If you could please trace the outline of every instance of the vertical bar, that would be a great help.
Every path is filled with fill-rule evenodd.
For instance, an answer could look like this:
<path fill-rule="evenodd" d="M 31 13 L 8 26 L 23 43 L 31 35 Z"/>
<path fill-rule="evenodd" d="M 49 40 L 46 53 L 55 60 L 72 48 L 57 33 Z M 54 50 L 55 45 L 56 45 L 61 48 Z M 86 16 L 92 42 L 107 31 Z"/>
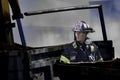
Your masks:
<path fill-rule="evenodd" d="M 20 18 L 23 18 L 23 16 L 20 10 L 19 3 L 19 1 L 17 0 L 6 0 L 8 1 L 10 5 L 12 10 L 13 16 L 12 15 L 13 20 L 16 20 L 18 27 L 19 32 L 21 41 L 23 48 L 22 46 L 23 50 L 23 54 L 20 54 L 23 56 L 21 56 L 23 60 L 22 59 L 23 63 L 24 71 L 23 72 L 24 80 L 30 80 L 30 61 L 29 63 L 30 59 L 29 58 L 30 56 L 27 52 L 26 50 L 27 48 L 25 39 L 23 31 L 21 22 Z"/>
<path fill-rule="evenodd" d="M 24 75 L 24 80 L 30 80 L 30 65 L 29 61 L 30 55 L 27 53 L 26 48 L 27 48 L 25 39 L 22 27 L 21 20 L 20 19 L 16 19 L 18 27 L 21 40 L 22 44 L 24 48 L 24 50 L 23 48 L 24 54 L 23 53 L 24 57 L 23 60 L 24 58 L 23 62 L 24 66 L 23 64 L 24 68 L 24 72 L 23 77 Z"/>
<path fill-rule="evenodd" d="M 106 29 L 105 26 L 103 14 L 102 8 L 102 4 L 100 7 L 98 7 L 100 19 L 102 31 L 103 36 L 103 40 L 106 41 L 107 41 Z"/>
<path fill-rule="evenodd" d="M 12 25 L 10 17 L 10 11 L 9 7 L 8 0 L 0 0 L 0 35 L 1 39 L 0 37 L 0 42 L 3 43 L 10 45 L 14 45 L 13 37 L 12 28 L 13 27 L 15 26 L 13 25 Z"/>
<path fill-rule="evenodd" d="M 26 43 L 23 31 L 21 21 L 20 19 L 16 19 L 19 31 L 21 41 L 23 46 L 26 47 Z"/>

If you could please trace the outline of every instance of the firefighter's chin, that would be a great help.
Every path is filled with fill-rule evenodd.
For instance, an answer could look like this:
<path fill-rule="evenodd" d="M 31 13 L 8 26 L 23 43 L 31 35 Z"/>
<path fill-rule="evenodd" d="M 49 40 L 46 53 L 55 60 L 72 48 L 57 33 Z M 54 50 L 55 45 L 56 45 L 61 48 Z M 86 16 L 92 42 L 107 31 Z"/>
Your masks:
<path fill-rule="evenodd" d="M 80 39 L 76 40 L 81 43 L 84 43 L 85 40 Z"/>

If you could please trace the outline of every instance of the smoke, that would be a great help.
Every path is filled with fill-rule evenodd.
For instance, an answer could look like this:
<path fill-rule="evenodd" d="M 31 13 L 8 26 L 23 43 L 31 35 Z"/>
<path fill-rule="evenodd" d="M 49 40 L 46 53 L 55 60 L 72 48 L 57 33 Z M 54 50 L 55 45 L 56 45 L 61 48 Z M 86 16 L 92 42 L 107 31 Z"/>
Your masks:
<path fill-rule="evenodd" d="M 24 19 L 22 19 L 23 27 L 26 40 L 28 46 L 36 47 L 47 46 L 53 45 L 64 44 L 70 42 L 72 42 L 74 38 L 73 37 L 72 28 L 74 24 L 77 20 L 81 19 L 82 20 L 89 21 L 89 11 L 70 11 L 66 12 L 56 13 L 40 15 L 32 16 L 26 17 L 28 16 L 24 16 Z M 22 1 L 24 0 L 19 0 L 20 2 L 21 11 L 23 12 L 30 11 L 35 11 L 39 10 L 55 8 L 64 7 L 80 5 L 88 5 L 88 1 L 86 0 L 28 0 Z M 19 37 L 16 30 L 17 30 L 15 27 L 14 32 L 15 42 L 20 43 Z"/>
<path fill-rule="evenodd" d="M 115 20 L 111 20 L 112 23 L 109 22 L 109 23 L 108 27 L 109 25 L 108 34 L 109 39 L 113 40 L 113 44 L 115 51 L 115 57 L 118 57 L 116 58 L 120 57 L 119 51 L 120 52 L 119 50 L 120 46 L 120 40 L 119 36 L 120 32 L 120 23 L 119 22 Z"/>
<path fill-rule="evenodd" d="M 97 17 L 95 16 L 99 13 L 95 13 L 95 11 L 92 11 L 91 16 L 89 13 L 91 12 L 87 11 L 71 11 L 67 12 L 63 12 L 55 14 L 54 13 L 50 14 L 48 14 L 32 16 L 27 17 L 25 15 L 23 20 L 22 18 L 23 28 L 26 40 L 28 46 L 37 47 L 55 45 L 67 43 L 73 41 L 73 34 L 71 30 L 74 24 L 75 23 L 80 19 L 85 21 L 97 31 L 93 34 L 88 35 L 94 40 L 100 40 L 103 38 L 100 26 L 101 26 L 100 24 L 99 17 Z M 119 16 L 120 10 L 119 6 L 120 2 L 119 0 L 23 0 L 19 0 L 20 5 L 22 13 L 26 12 L 27 11 L 33 11 L 47 9 L 63 7 L 81 5 L 87 5 L 90 3 L 98 4 L 103 4 L 103 9 L 105 21 L 106 30 L 107 32 L 108 40 L 113 40 L 113 45 L 115 48 L 115 57 L 120 57 L 119 50 L 120 40 L 119 36 L 120 32 L 119 29 L 120 31 L 120 18 Z M 17 27 L 13 29 L 14 31 L 14 39 L 16 43 L 21 43 L 18 32 Z"/>
<path fill-rule="evenodd" d="M 119 33 L 120 35 L 120 22 L 119 24 L 120 20 L 119 14 L 120 12 L 120 8 L 119 10 L 120 3 L 119 5 L 120 1 L 116 0 L 100 0 L 98 1 L 91 1 L 91 4 L 98 4 L 98 3 L 103 5 L 103 10 L 105 22 L 106 29 L 108 40 L 112 40 L 113 42 L 113 46 L 115 50 L 115 57 L 118 58 L 120 57 L 120 53 L 119 55 L 120 52 L 119 49 L 120 45 L 119 41 L 120 43 Z M 99 19 L 98 18 L 100 17 L 94 17 L 94 20 L 92 17 L 92 23 L 91 21 L 92 25 L 93 26 L 100 26 Z M 102 33 L 98 31 L 101 31 L 99 30 L 100 28 L 95 27 L 97 34 L 101 34 Z M 95 11 L 94 13 L 93 11 L 94 14 L 91 15 L 96 15 Z M 102 36 L 103 35 L 99 36 L 102 37 Z M 94 36 L 93 38 L 95 38 Z"/>

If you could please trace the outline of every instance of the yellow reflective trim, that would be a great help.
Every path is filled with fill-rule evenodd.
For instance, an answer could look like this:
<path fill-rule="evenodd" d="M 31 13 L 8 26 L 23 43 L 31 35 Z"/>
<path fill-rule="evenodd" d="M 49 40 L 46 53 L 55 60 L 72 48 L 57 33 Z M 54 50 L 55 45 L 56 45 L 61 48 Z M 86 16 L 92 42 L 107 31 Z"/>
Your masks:
<path fill-rule="evenodd" d="M 70 60 L 64 56 L 61 56 L 60 59 L 60 63 L 61 61 L 65 63 L 70 63 Z"/>
<path fill-rule="evenodd" d="M 77 48 L 77 45 L 75 41 L 73 44 L 72 44 L 74 48 Z"/>
<path fill-rule="evenodd" d="M 96 62 L 102 62 L 103 60 L 103 58 L 99 58 L 101 59 L 96 60 Z"/>

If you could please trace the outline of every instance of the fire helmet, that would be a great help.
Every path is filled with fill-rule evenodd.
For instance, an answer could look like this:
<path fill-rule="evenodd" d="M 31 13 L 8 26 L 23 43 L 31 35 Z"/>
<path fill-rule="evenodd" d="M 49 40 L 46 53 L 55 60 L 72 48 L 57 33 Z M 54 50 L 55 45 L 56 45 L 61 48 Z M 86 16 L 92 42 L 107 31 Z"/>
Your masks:
<path fill-rule="evenodd" d="M 87 25 L 85 21 L 78 21 L 76 25 L 73 27 L 72 31 L 76 32 L 76 31 L 89 33 L 96 32 L 92 29 L 94 28 L 89 27 L 88 23 Z"/>

